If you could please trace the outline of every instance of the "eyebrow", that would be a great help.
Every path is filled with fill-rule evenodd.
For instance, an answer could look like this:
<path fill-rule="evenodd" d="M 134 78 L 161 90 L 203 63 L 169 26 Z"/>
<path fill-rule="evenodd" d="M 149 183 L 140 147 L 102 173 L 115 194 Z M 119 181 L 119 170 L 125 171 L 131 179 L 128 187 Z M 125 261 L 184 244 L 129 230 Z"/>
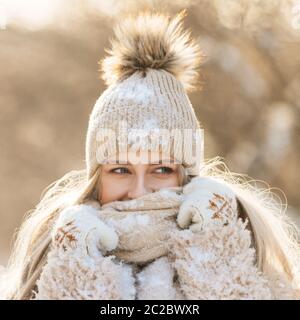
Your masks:
<path fill-rule="evenodd" d="M 156 163 L 152 164 L 152 163 L 149 165 L 156 165 L 161 164 L 167 162 L 165 163 L 175 164 L 172 159 L 164 159 L 160 160 Z M 118 160 L 111 160 L 113 161 L 108 161 L 104 163 L 107 164 L 118 164 L 127 165 L 131 165 L 131 163 L 120 163 L 120 161 Z"/>

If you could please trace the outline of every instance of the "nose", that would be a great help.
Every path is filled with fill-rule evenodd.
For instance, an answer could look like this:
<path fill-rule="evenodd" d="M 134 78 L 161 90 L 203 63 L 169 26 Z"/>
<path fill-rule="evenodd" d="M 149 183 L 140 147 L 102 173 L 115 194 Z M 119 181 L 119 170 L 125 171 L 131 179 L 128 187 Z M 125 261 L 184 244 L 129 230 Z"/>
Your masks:
<path fill-rule="evenodd" d="M 134 199 L 144 195 L 150 192 L 152 192 L 152 190 L 151 190 L 145 186 L 145 181 L 143 176 L 137 176 L 132 183 L 128 192 L 128 198 L 130 199 Z"/>

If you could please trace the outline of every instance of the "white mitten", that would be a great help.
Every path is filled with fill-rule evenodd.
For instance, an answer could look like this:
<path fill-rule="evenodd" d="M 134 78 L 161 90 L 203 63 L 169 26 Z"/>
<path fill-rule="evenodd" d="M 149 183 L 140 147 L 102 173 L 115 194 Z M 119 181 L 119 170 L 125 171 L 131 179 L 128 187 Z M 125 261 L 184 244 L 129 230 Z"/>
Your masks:
<path fill-rule="evenodd" d="M 52 233 L 52 239 L 53 245 L 66 251 L 69 249 L 76 249 L 81 250 L 83 254 L 89 255 L 93 257 L 98 257 L 107 252 L 105 251 L 110 251 L 116 248 L 118 244 L 118 236 L 112 228 L 108 226 L 99 218 L 97 209 L 89 205 L 81 204 L 83 205 L 76 205 L 65 208 L 60 214 L 60 215 L 54 226 Z"/>
<path fill-rule="evenodd" d="M 203 230 L 208 224 L 224 225 L 237 218 L 238 214 L 237 209 L 237 201 L 234 193 L 229 186 L 214 178 L 208 177 L 195 177 L 187 184 L 183 188 L 184 199 L 180 207 L 177 219 L 178 225 L 182 228 L 189 228 L 195 232 Z"/>

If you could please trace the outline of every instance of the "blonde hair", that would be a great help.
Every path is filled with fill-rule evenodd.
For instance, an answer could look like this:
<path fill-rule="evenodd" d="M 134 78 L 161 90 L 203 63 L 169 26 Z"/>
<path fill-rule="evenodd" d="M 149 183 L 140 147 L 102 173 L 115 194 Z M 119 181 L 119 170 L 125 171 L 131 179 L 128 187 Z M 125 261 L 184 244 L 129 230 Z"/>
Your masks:
<path fill-rule="evenodd" d="M 88 181 L 86 170 L 71 171 L 47 187 L 43 192 L 39 204 L 25 215 L 24 220 L 16 236 L 12 252 L 7 266 L 7 270 L 0 280 L 0 297 L 7 299 L 30 299 L 37 280 L 46 262 L 47 254 L 50 248 L 52 227 L 60 212 L 68 205 L 81 204 L 87 200 L 96 196 L 98 190 L 101 167 L 100 165 L 94 174 Z M 287 216 L 279 201 L 270 196 L 272 193 L 269 188 L 260 190 L 257 186 L 253 186 L 247 176 L 230 172 L 220 158 L 216 157 L 204 163 L 200 172 L 200 176 L 213 176 L 234 189 L 240 206 L 241 214 L 244 218 L 248 218 L 255 242 L 255 247 L 257 254 L 257 267 L 265 274 L 271 277 L 277 271 L 281 272 L 290 284 L 292 282 L 299 294 L 299 281 L 296 276 L 298 270 L 296 268 L 300 265 L 298 236 L 299 232 L 297 228 Z M 193 177 L 186 174 L 185 168 L 179 165 L 180 186 L 188 183 Z"/>

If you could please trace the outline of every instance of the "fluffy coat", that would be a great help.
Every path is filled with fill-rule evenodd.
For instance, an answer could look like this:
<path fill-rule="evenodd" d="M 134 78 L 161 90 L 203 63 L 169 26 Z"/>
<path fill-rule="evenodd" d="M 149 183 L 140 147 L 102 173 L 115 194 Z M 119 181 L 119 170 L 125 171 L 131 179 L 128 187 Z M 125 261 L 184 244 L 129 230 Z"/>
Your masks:
<path fill-rule="evenodd" d="M 91 245 L 85 242 L 85 246 L 80 245 L 80 239 L 86 239 L 86 236 L 77 239 L 79 245 L 74 247 L 70 250 L 65 250 L 60 242 L 55 242 L 48 256 L 48 260 L 37 283 L 37 289 L 33 299 L 92 299 L 101 300 L 146 299 L 173 300 L 180 299 L 184 300 L 215 299 L 293 299 L 292 289 L 280 280 L 268 279 L 257 269 L 255 261 L 255 250 L 252 246 L 251 234 L 247 227 L 247 222 L 238 217 L 237 207 L 232 205 L 235 201 L 231 196 L 231 190 L 221 187 L 213 179 L 193 179 L 193 188 L 196 192 L 191 191 L 185 196 L 178 214 L 177 222 L 184 223 L 190 220 L 190 226 L 196 223 L 197 227 L 193 229 L 189 228 L 174 230 L 169 234 L 168 247 L 168 254 L 158 258 L 141 267 L 135 264 L 127 263 L 112 255 L 105 256 L 98 250 L 96 254 L 87 254 Z M 81 212 L 85 212 L 85 221 L 96 216 L 87 214 L 92 205 L 82 205 L 70 209 L 74 219 Z M 197 215 L 188 213 L 195 212 L 195 207 L 198 203 L 202 215 L 209 215 L 211 219 L 203 218 L 208 223 L 202 223 Z M 207 184 L 205 195 L 197 188 L 197 184 L 201 185 L 205 182 Z M 188 210 L 185 201 L 190 201 L 192 210 Z M 228 218 L 222 223 L 216 221 L 225 216 Z M 203 207 L 203 201 L 209 202 L 211 206 Z M 211 194 L 206 190 L 212 190 L 216 190 L 211 192 L 214 198 L 209 198 Z M 219 204 L 215 199 L 224 199 Z M 102 245 L 102 249 L 106 250 L 108 246 Z M 184 189 L 187 193 L 191 185 Z M 112 231 L 112 243 L 115 238 Z M 111 247 L 111 242 L 107 241 L 107 245 Z"/>

